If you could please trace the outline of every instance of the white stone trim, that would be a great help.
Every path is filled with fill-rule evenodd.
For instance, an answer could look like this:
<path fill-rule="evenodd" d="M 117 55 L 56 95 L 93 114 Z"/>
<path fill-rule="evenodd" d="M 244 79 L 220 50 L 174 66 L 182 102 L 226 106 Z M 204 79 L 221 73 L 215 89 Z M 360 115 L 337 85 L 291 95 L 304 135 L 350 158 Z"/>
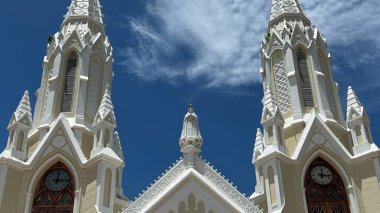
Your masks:
<path fill-rule="evenodd" d="M 43 173 L 44 172 L 51 167 L 53 163 L 60 161 L 66 165 L 72 174 L 74 178 L 75 184 L 75 192 L 79 191 L 80 192 L 81 188 L 80 187 L 81 184 L 79 174 L 77 170 L 70 160 L 69 160 L 63 155 L 59 153 L 57 153 L 41 164 L 38 168 L 34 173 L 29 183 L 28 189 L 27 191 L 27 195 L 25 199 L 25 204 L 24 213 L 28 213 L 31 211 L 32 203 L 32 198 L 34 194 L 35 187 L 40 178 Z M 80 197 L 76 196 L 81 194 L 80 193 L 75 193 L 74 208 L 74 213 L 79 213 L 79 209 Z"/>
<path fill-rule="evenodd" d="M 8 166 L 4 165 L 0 165 L 0 206 L 1 208 L 3 194 L 4 192 L 6 178 L 7 176 Z"/>
<path fill-rule="evenodd" d="M 346 188 L 347 189 L 351 189 L 346 191 L 348 200 L 350 207 L 351 212 L 354 213 L 359 213 L 357 202 L 354 190 L 352 186 L 351 178 L 345 170 L 340 164 L 337 160 L 324 151 L 322 150 L 318 150 L 313 153 L 313 154 L 309 156 L 307 160 L 303 166 L 303 168 L 301 171 L 301 184 L 303 192 L 304 192 L 305 192 L 305 188 L 304 183 L 307 170 L 312 162 L 313 161 L 318 157 L 320 157 L 324 159 L 339 173 Z M 303 193 L 302 196 L 305 207 L 305 212 L 309 212 L 307 210 L 306 198 L 305 193 Z"/>

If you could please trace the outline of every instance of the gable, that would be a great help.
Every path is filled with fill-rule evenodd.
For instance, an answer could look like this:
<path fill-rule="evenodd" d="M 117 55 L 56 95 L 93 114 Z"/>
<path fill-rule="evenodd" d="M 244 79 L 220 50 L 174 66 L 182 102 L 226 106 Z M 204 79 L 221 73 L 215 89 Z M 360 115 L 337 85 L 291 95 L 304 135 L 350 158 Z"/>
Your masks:
<path fill-rule="evenodd" d="M 195 175 L 190 173 L 187 177 L 183 179 L 166 194 L 151 207 L 145 211 L 148 213 L 169 212 L 177 213 L 186 213 L 190 212 L 205 213 L 236 213 L 241 212 L 221 196 L 203 181 Z"/>
<path fill-rule="evenodd" d="M 177 163 L 149 188 L 138 198 L 123 212 L 127 213 L 154 212 L 176 213 L 185 206 L 187 207 L 197 205 L 205 207 L 205 212 L 209 213 L 223 212 L 247 212 L 245 213 L 261 212 L 257 207 L 242 194 L 230 183 L 203 160 L 197 157 L 198 162 L 196 168 L 186 167 L 186 163 L 183 159 Z M 198 211 L 189 211 L 193 213 Z"/>
<path fill-rule="evenodd" d="M 318 149 L 324 150 L 335 156 L 339 156 L 347 162 L 350 160 L 352 156 L 348 150 L 344 146 L 341 141 L 337 138 L 329 128 L 321 119 L 318 115 L 313 112 L 311 117 L 307 123 L 304 131 L 302 135 L 295 151 L 292 157 L 293 159 L 298 160 L 302 159 L 306 155 L 308 155 Z"/>

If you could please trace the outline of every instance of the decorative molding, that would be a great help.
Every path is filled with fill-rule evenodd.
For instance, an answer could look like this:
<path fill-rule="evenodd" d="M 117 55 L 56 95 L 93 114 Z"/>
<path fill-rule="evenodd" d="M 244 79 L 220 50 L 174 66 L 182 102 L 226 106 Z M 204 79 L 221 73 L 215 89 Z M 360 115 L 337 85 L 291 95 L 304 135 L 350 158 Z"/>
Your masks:
<path fill-rule="evenodd" d="M 124 211 L 122 212 L 131 213 L 136 213 L 141 212 L 142 209 L 162 192 L 167 188 L 169 184 L 173 182 L 182 172 L 186 170 L 186 168 L 182 160 L 181 160 L 160 179 L 153 184 L 144 194 L 137 199 Z"/>

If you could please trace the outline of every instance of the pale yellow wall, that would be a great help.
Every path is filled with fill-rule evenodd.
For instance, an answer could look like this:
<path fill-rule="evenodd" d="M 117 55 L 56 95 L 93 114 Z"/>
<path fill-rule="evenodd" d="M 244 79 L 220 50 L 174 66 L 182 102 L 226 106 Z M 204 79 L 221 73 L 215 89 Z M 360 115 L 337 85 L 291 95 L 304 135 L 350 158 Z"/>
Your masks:
<path fill-rule="evenodd" d="M 358 199 L 361 212 L 366 212 L 370 213 L 374 212 L 378 212 L 380 208 L 380 192 L 375 171 L 374 169 L 374 165 L 372 160 L 356 165 L 356 170 L 357 174 L 354 175 L 355 179 L 355 183 L 357 187 Z"/>
<path fill-rule="evenodd" d="M 2 202 L 0 208 L 0 212 L 5 212 L 3 213 L 10 212 L 8 213 L 17 212 L 15 211 L 20 212 L 23 210 L 23 204 L 21 203 L 25 202 L 20 198 L 25 198 L 25 193 L 20 192 L 25 190 L 20 190 L 20 189 L 23 185 L 22 183 L 24 182 L 23 177 L 24 177 L 22 172 L 16 170 L 11 168 L 8 168 L 8 172 L 7 172 L 5 188 L 4 189 Z"/>
<path fill-rule="evenodd" d="M 85 180 L 86 185 L 82 188 L 81 208 L 81 212 L 86 212 L 90 213 L 94 212 L 95 208 L 94 207 L 96 203 L 96 196 L 97 176 L 97 166 L 93 166 L 93 167 L 87 170 L 84 178 Z"/>

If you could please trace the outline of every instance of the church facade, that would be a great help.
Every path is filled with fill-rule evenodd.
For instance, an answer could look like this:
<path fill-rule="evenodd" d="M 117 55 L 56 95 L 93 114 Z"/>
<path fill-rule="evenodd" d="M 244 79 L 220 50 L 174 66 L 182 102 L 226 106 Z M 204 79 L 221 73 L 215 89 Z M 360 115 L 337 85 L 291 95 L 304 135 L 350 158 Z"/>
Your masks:
<path fill-rule="evenodd" d="M 198 213 L 311 212 L 315 213 L 356 212 L 376 212 L 380 205 L 380 151 L 371 137 L 370 120 L 365 109 L 352 88 L 348 88 L 346 118 L 344 117 L 337 86 L 333 78 L 327 41 L 306 16 L 298 0 L 273 0 L 268 30 L 261 44 L 261 70 L 264 92 L 261 128 L 257 130 L 252 162 L 256 172 L 256 186 L 252 195 L 247 197 L 199 155 L 203 142 L 197 116 L 191 104 L 184 118 L 179 148 L 183 156 L 167 169 L 165 173 L 132 202 L 124 196 L 122 188 L 124 158 L 119 134 L 115 130 L 117 126 L 112 100 L 113 50 L 105 31 L 99 0 L 73 0 L 58 33 L 50 37 L 46 55 L 44 59 L 41 84 L 37 92 L 37 100 L 32 113 L 28 90 L 25 92 L 7 127 L 9 132 L 6 148 L 0 155 L 0 213 L 43 213 L 96 212 L 111 213 L 115 212 L 136 213 Z"/>

